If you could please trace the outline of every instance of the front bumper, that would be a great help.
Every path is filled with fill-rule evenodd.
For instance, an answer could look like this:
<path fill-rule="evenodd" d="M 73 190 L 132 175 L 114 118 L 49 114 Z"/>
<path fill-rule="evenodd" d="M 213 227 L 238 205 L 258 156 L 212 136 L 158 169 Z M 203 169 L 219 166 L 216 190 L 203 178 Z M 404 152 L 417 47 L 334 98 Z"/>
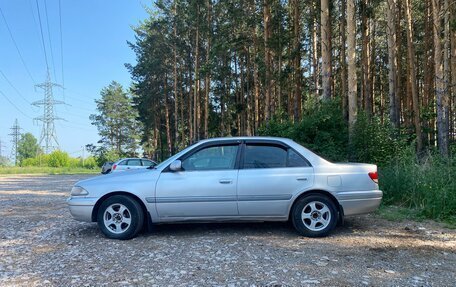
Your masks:
<path fill-rule="evenodd" d="M 68 198 L 67 201 L 71 215 L 77 220 L 79 221 L 92 222 L 92 215 L 93 209 L 98 198 L 88 197 L 82 197 L 75 196 Z"/>
<path fill-rule="evenodd" d="M 345 215 L 354 215 L 368 213 L 375 211 L 379 206 L 381 202 L 383 194 L 382 190 L 372 190 L 368 191 L 359 191 L 341 192 L 337 194 L 338 200 L 343 209 Z"/>

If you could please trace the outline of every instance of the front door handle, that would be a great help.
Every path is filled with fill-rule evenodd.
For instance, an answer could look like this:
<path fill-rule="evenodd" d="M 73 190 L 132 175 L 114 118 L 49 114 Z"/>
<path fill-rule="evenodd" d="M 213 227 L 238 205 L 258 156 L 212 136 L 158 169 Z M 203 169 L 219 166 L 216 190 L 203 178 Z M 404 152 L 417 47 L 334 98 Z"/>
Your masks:
<path fill-rule="evenodd" d="M 305 177 L 300 177 L 296 179 L 299 181 L 307 181 L 307 178 Z"/>
<path fill-rule="evenodd" d="M 233 181 L 230 179 L 221 179 L 220 178 L 219 183 L 224 184 L 231 184 Z"/>

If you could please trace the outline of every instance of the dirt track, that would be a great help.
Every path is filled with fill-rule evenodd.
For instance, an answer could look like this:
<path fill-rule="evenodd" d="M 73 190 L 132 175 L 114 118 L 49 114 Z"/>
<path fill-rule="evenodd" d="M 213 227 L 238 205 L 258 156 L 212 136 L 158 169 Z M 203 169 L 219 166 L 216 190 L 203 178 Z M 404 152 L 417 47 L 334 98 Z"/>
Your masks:
<path fill-rule="evenodd" d="M 15 286 L 52 285 L 58 286 L 127 285 L 149 285 L 248 286 L 252 285 L 331 286 L 394 286 L 456 286 L 456 232 L 433 222 L 390 222 L 373 215 L 369 215 L 347 218 L 345 226 L 337 228 L 331 237 L 319 239 L 304 238 L 297 236 L 292 227 L 286 223 L 208 224 L 170 225 L 158 226 L 151 232 L 129 241 L 116 241 L 105 239 L 98 230 L 96 224 L 80 223 L 71 218 L 65 202 L 73 183 L 88 176 L 56 176 L 18 176 L 0 177 L 0 286 Z"/>

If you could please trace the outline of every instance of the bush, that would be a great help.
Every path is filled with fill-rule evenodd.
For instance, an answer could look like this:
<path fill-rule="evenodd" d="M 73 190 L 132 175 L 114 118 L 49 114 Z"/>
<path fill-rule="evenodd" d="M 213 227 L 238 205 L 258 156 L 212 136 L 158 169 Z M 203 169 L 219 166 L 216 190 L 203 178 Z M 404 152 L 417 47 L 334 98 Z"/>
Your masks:
<path fill-rule="evenodd" d="M 91 156 L 84 160 L 84 162 L 83 166 L 82 166 L 82 162 L 81 161 L 81 166 L 83 167 L 91 169 L 94 169 L 98 167 L 97 163 L 94 157 Z"/>
<path fill-rule="evenodd" d="M 456 160 L 453 158 L 445 159 L 436 153 L 429 153 L 418 162 L 413 145 L 395 157 L 389 164 L 379 168 L 380 181 L 380 187 L 384 192 L 384 203 L 419 209 L 423 216 L 430 218 L 444 220 L 456 220 L 456 182 L 454 179 L 456 176 Z"/>
<path fill-rule="evenodd" d="M 401 152 L 406 145 L 404 141 L 399 138 L 399 134 L 392 126 L 388 120 L 385 120 L 382 124 L 380 117 L 373 116 L 370 120 L 365 113 L 361 112 L 358 115 L 353 132 L 353 138 L 350 147 L 350 159 L 357 162 L 373 163 L 381 166 L 387 164 Z"/>
<path fill-rule="evenodd" d="M 46 155 L 42 154 L 33 158 L 28 158 L 24 159 L 21 161 L 21 165 L 22 167 L 41 166 L 48 166 L 49 156 L 50 155 Z"/>
<path fill-rule="evenodd" d="M 69 167 L 70 165 L 70 158 L 68 154 L 68 153 L 58 150 L 56 150 L 49 154 L 48 165 L 50 167 Z"/>
<path fill-rule="evenodd" d="M 259 135 L 285 137 L 290 138 L 306 147 L 325 158 L 329 160 L 338 161 L 343 161 L 347 160 L 347 150 L 348 138 L 347 131 L 348 127 L 342 115 L 339 100 L 332 100 L 322 104 L 312 103 L 307 113 L 303 114 L 303 118 L 301 122 L 297 124 L 293 124 L 287 119 L 283 117 L 274 117 L 268 124 L 261 127 L 259 131 Z"/>

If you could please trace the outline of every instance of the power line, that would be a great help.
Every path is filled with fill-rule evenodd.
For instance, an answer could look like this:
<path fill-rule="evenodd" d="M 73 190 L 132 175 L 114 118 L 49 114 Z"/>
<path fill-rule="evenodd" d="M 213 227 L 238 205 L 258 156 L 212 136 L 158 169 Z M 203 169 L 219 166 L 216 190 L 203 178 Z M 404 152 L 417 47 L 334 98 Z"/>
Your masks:
<path fill-rule="evenodd" d="M 49 45 L 51 57 L 52 65 L 53 66 L 54 78 L 57 79 L 56 75 L 54 58 L 53 55 L 53 51 L 51 38 L 51 34 L 49 25 L 49 21 L 47 5 L 47 1 L 45 0 L 44 0 L 45 8 L 45 14 L 47 27 L 48 33 Z"/>
<path fill-rule="evenodd" d="M 10 36 L 15 47 L 17 51 L 22 63 L 28 74 L 33 83 L 35 83 L 35 81 L 23 58 L 21 53 L 15 40 L 9 26 L 2 10 L 0 6 L 0 12 L 4 21 Z"/>
<path fill-rule="evenodd" d="M 61 57 L 61 66 L 62 86 L 65 87 L 64 72 L 64 67 L 63 48 L 63 41 L 62 22 L 61 4 L 61 0 L 59 0 L 59 17 L 60 35 L 60 39 Z M 63 89 L 62 91 L 63 97 L 64 102 L 65 100 L 65 89 Z"/>
<path fill-rule="evenodd" d="M 59 124 L 61 123 L 57 124 L 62 128 L 66 128 L 62 125 L 66 125 L 64 126 L 68 127 L 81 130 L 88 131 L 94 131 L 93 129 L 85 128 L 74 125 L 69 124 L 66 122 L 67 123 Z"/>
<path fill-rule="evenodd" d="M 6 76 L 1 69 L 0 72 L 4 78 L 8 83 L 16 92 L 26 103 L 30 104 L 32 103 L 28 101 L 18 90 Z"/>
<path fill-rule="evenodd" d="M 38 16 L 40 29 L 41 38 L 44 52 L 46 67 L 48 71 L 49 69 L 49 67 L 48 62 L 46 48 L 43 33 L 41 17 L 40 12 L 38 0 L 35 0 L 38 12 Z"/>
<path fill-rule="evenodd" d="M 23 115 L 28 118 L 30 119 L 34 119 L 26 114 L 13 103 L 1 90 L 0 93 L 13 107 Z"/>

